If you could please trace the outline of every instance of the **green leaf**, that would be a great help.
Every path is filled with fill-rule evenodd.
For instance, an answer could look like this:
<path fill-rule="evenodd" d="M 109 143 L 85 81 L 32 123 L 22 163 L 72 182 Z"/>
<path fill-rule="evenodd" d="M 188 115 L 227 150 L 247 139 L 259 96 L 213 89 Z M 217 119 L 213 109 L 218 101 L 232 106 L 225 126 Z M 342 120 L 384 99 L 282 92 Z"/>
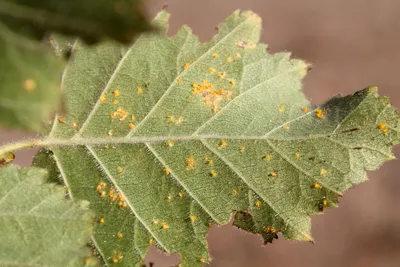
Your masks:
<path fill-rule="evenodd" d="M 0 266 L 84 266 L 85 257 L 89 255 L 88 250 L 85 246 L 89 239 L 92 229 L 91 213 L 87 211 L 86 203 L 77 204 L 65 199 L 65 191 L 62 187 L 49 184 L 43 184 L 43 179 L 47 175 L 46 171 L 35 168 L 19 168 L 14 166 L 0 167 L 0 235 L 1 239 L 0 246 Z M 88 258 L 88 263 L 94 261 Z"/>
<path fill-rule="evenodd" d="M 51 53 L 35 42 L 22 36 L 17 35 L 11 31 L 0 22 L 0 96 L 0 124 L 10 127 L 21 128 L 27 130 L 38 130 L 42 122 L 50 117 L 50 113 L 56 110 L 59 104 L 60 92 L 59 88 L 60 74 L 62 71 L 62 66 Z"/>
<path fill-rule="evenodd" d="M 118 1 L 110 0 L 100 0 L 96 1 L 86 0 L 60 0 L 56 1 L 52 0 L 33 1 L 25 0 L 2 0 L 0 3 L 0 21 L 17 32 L 35 39 L 41 40 L 46 34 L 54 32 L 60 33 L 72 36 L 78 36 L 90 43 L 95 43 L 106 38 L 129 44 L 138 33 L 152 29 L 143 14 L 141 4 L 139 0 L 122 0 Z"/>
<path fill-rule="evenodd" d="M 386 160 L 393 159 L 392 144 L 399 141 L 398 128 L 399 118 L 386 97 L 380 97 L 374 86 L 346 97 L 336 97 L 319 107 L 312 107 L 301 91 L 302 81 L 309 64 L 290 58 L 289 53 L 267 54 L 265 45 L 258 44 L 261 25 L 260 17 L 251 12 L 236 12 L 219 25 L 219 32 L 209 43 L 200 43 L 188 27 L 184 27 L 174 36 L 144 34 L 127 52 L 110 43 L 90 48 L 79 42 L 74 45 L 75 55 L 64 74 L 63 87 L 67 94 L 69 115 L 57 117 L 49 134 L 40 144 L 51 148 L 52 153 L 42 151 L 34 162 L 38 166 L 50 168 L 54 177 L 60 176 L 68 187 L 72 198 L 89 200 L 98 217 L 93 237 L 94 244 L 106 263 L 118 262 L 120 266 L 138 266 L 144 257 L 150 244 L 155 244 L 161 249 L 170 253 L 179 252 L 182 266 L 198 266 L 210 260 L 205 236 L 211 224 L 223 225 L 229 223 L 233 211 L 237 211 L 234 224 L 252 233 L 261 233 L 266 242 L 271 242 L 280 231 L 286 238 L 311 241 L 310 230 L 310 216 L 322 213 L 324 207 L 335 207 L 339 196 L 353 185 L 366 180 L 366 171 L 376 169 Z M 154 23 L 166 30 L 168 17 L 167 13 L 160 13 Z"/>

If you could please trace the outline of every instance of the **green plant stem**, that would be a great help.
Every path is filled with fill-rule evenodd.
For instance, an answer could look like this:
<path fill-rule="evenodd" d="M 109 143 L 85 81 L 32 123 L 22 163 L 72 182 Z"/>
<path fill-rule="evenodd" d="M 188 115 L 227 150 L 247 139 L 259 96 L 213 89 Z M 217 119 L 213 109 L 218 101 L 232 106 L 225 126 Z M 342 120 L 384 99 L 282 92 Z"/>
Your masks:
<path fill-rule="evenodd" d="M 0 147 L 0 155 L 5 154 L 9 152 L 12 152 L 23 149 L 36 147 L 41 146 L 42 146 L 43 140 L 37 139 L 33 139 L 31 140 L 26 140 L 18 142 L 13 143 L 9 143 L 5 145 Z"/>

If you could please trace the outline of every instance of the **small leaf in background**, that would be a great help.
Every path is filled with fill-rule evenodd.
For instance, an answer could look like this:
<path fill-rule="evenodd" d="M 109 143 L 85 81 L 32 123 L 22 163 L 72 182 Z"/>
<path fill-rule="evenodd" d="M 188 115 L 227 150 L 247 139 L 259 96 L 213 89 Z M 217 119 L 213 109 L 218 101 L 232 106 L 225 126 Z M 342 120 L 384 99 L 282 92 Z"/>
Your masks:
<path fill-rule="evenodd" d="M 47 34 L 55 32 L 71 36 L 80 37 L 88 43 L 96 43 L 105 39 L 111 39 L 125 43 L 130 43 L 137 34 L 152 29 L 150 25 L 147 21 L 143 13 L 140 0 L 99 0 L 95 1 L 89 0 L 43 0 L 39 1 L 21 0 L 4 0 L 0 2 L 0 21 L 18 33 L 40 40 Z"/>
<path fill-rule="evenodd" d="M 106 39 L 110 39 L 125 43 L 130 43 L 138 33 L 153 29 L 144 17 L 139 0 L 101 0 L 97 1 L 85 0 L 46 0 L 42 1 L 14 0 L 2 0 L 0 4 L 0 112 L 0 124 L 8 127 L 38 131 L 42 124 L 60 105 L 60 92 L 59 85 L 61 69 L 61 64 L 39 43 L 50 33 L 62 34 L 74 37 L 80 37 L 88 43 L 96 43 Z M 64 57 L 69 55 L 67 49 L 61 49 L 62 44 L 55 44 Z M 64 36 L 62 40 L 68 40 Z M 68 49 L 72 48 L 70 43 Z"/>
<path fill-rule="evenodd" d="M 56 110 L 59 105 L 59 101 L 61 93 L 60 88 L 60 75 L 62 71 L 62 64 L 55 58 L 53 54 L 38 43 L 23 36 L 20 36 L 11 31 L 0 22 L 0 115 L 0 124 L 8 127 L 19 128 L 26 130 L 39 130 L 43 121 L 49 118 L 52 112 Z"/>
<path fill-rule="evenodd" d="M 230 222 L 233 211 L 237 211 L 234 224 L 252 233 L 260 233 L 266 242 L 271 242 L 279 232 L 289 239 L 312 241 L 310 216 L 320 214 L 328 207 L 336 207 L 338 198 L 350 187 L 366 180 L 366 170 L 376 170 L 384 161 L 393 159 L 392 145 L 399 141 L 398 128 L 399 118 L 387 98 L 379 96 L 374 86 L 345 97 L 335 97 L 321 106 L 312 106 L 302 92 L 302 80 L 309 67 L 305 62 L 291 58 L 289 53 L 268 54 L 265 45 L 258 44 L 261 27 L 261 19 L 252 12 L 236 12 L 219 25 L 219 32 L 209 43 L 201 43 L 188 27 L 184 27 L 174 36 L 143 34 L 127 52 L 110 43 L 90 48 L 79 42 L 74 45 L 75 53 L 63 76 L 63 88 L 66 92 L 69 115 L 56 116 L 51 132 L 44 139 L 52 152 L 41 151 L 33 161 L 36 166 L 48 168 L 55 181 L 60 176 L 68 187 L 72 199 L 89 201 L 98 218 L 93 235 L 94 245 L 107 265 L 138 266 L 146 255 L 149 246 L 154 245 L 169 253 L 179 252 L 182 266 L 199 266 L 211 260 L 205 235 L 212 224 L 224 225 Z M 162 11 L 154 22 L 159 28 L 167 29 L 169 15 Z"/>
<path fill-rule="evenodd" d="M 78 204 L 65 199 L 65 189 L 60 186 L 42 183 L 48 172 L 41 169 L 33 168 L 19 168 L 14 166 L 0 167 L 0 266 L 84 266 L 86 261 L 88 266 L 96 266 L 97 259 L 91 258 L 87 245 L 92 229 L 92 215 L 87 208 L 87 203 Z"/>

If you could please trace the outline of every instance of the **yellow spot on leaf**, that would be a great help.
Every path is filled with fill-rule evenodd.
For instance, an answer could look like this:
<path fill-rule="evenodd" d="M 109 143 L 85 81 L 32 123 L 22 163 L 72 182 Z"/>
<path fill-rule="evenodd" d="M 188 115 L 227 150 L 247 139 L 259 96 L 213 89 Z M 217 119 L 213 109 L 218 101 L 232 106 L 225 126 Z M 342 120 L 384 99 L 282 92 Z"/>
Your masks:
<path fill-rule="evenodd" d="M 123 238 L 123 234 L 120 232 L 118 232 L 117 235 L 118 238 L 121 239 Z"/>
<path fill-rule="evenodd" d="M 214 59 L 218 59 L 219 57 L 220 56 L 216 53 L 213 53 L 212 58 Z"/>
<path fill-rule="evenodd" d="M 163 228 L 161 229 L 165 229 L 169 228 L 169 225 L 166 223 L 162 223 L 161 227 Z"/>
<path fill-rule="evenodd" d="M 188 157 L 190 158 L 186 158 L 186 165 L 188 169 L 194 169 L 195 167 L 195 161 L 193 157 Z"/>
<path fill-rule="evenodd" d="M 216 71 L 217 70 L 213 67 L 210 67 L 208 70 L 209 73 L 215 73 Z"/>
<path fill-rule="evenodd" d="M 185 63 L 183 67 L 184 67 L 185 71 L 186 70 L 189 68 L 190 64 L 189 63 Z"/>
<path fill-rule="evenodd" d="M 118 175 L 119 174 L 125 171 L 124 170 L 122 167 L 118 167 L 117 170 Z"/>
<path fill-rule="evenodd" d="M 179 198 L 182 198 L 184 196 L 184 192 L 180 192 L 178 195 Z"/>
<path fill-rule="evenodd" d="M 234 189 L 233 191 L 233 195 L 236 196 L 238 195 L 238 191 Z"/>
<path fill-rule="evenodd" d="M 118 104 L 118 100 L 116 99 L 114 99 L 114 101 L 113 99 L 111 103 L 115 105 Z"/>
<path fill-rule="evenodd" d="M 275 233 L 276 232 L 275 228 L 270 226 L 266 226 L 264 229 L 265 232 L 270 233 Z"/>
<path fill-rule="evenodd" d="M 317 118 L 321 120 L 324 119 L 325 115 L 325 112 L 323 110 L 319 109 L 318 108 L 315 112 Z"/>
<path fill-rule="evenodd" d="M 226 57 L 226 62 L 229 63 L 231 63 L 233 61 L 232 57 L 228 57 L 227 59 Z"/>
<path fill-rule="evenodd" d="M 153 220 L 153 224 L 157 224 L 156 225 L 160 222 L 157 220 Z"/>
<path fill-rule="evenodd" d="M 173 198 L 170 194 L 167 198 L 170 202 Z"/>
<path fill-rule="evenodd" d="M 163 170 L 166 175 L 169 175 L 170 174 L 170 170 L 167 168 L 166 168 Z"/>
<path fill-rule="evenodd" d="M 322 187 L 319 183 L 315 183 L 313 186 L 313 188 L 318 189 L 322 188 Z"/>
<path fill-rule="evenodd" d="M 107 96 L 103 95 L 100 97 L 100 102 L 103 103 L 105 102 L 107 98 L 105 97 Z"/>
<path fill-rule="evenodd" d="M 209 174 L 212 178 L 213 177 L 217 176 L 217 173 L 215 171 L 211 170 Z"/>
<path fill-rule="evenodd" d="M 36 81 L 32 79 L 27 79 L 29 80 L 25 80 L 24 85 L 24 87 L 23 85 L 25 91 L 27 92 L 31 92 L 35 90 L 37 86 L 36 83 Z"/>
<path fill-rule="evenodd" d="M 168 145 L 167 143 L 168 147 L 173 147 L 175 143 L 174 141 L 168 141 Z"/>
<path fill-rule="evenodd" d="M 327 170 L 323 169 L 320 169 L 320 175 L 324 175 L 327 174 Z"/>
<path fill-rule="evenodd" d="M 131 123 L 130 122 L 129 127 L 130 129 L 134 129 L 136 127 L 135 124 Z"/>
<path fill-rule="evenodd" d="M 113 91 L 112 93 L 115 97 L 119 97 L 120 95 L 120 91 L 118 90 Z"/>
<path fill-rule="evenodd" d="M 308 107 L 304 106 L 306 107 L 302 107 L 304 108 L 302 109 L 305 113 L 308 112 Z"/>
<path fill-rule="evenodd" d="M 285 106 L 284 105 L 280 105 L 282 106 L 279 106 L 279 111 L 284 111 L 285 110 Z"/>
<path fill-rule="evenodd" d="M 299 157 L 301 156 L 299 152 L 295 153 L 295 155 L 297 158 L 301 158 Z"/>
<path fill-rule="evenodd" d="M 207 262 L 206 261 L 204 258 L 200 258 L 200 262 L 203 263 Z"/>
<path fill-rule="evenodd" d="M 102 216 L 99 220 L 99 223 L 103 224 L 105 221 L 105 220 Z"/>
<path fill-rule="evenodd" d="M 205 158 L 204 159 L 205 163 L 211 165 L 213 165 L 213 160 L 207 157 Z"/>
<path fill-rule="evenodd" d="M 245 146 L 243 144 L 240 148 L 240 149 L 243 153 L 245 150 Z"/>
<path fill-rule="evenodd" d="M 137 89 L 137 94 L 143 94 L 143 87 L 142 86 L 138 86 Z"/>
<path fill-rule="evenodd" d="M 221 72 L 218 74 L 218 78 L 223 79 L 225 78 L 226 74 L 226 72 Z"/>
<path fill-rule="evenodd" d="M 177 83 L 180 84 L 183 82 L 182 78 L 177 78 Z"/>
<path fill-rule="evenodd" d="M 379 129 L 385 134 L 383 135 L 387 135 L 388 129 L 388 128 L 387 124 L 383 123 L 379 124 L 377 126 L 378 130 Z"/>
<path fill-rule="evenodd" d="M 72 125 L 73 128 L 76 129 L 78 128 L 78 123 L 77 122 L 73 122 Z"/>
<path fill-rule="evenodd" d="M 196 219 L 196 216 L 192 215 L 191 217 L 190 215 L 190 219 L 193 223 Z"/>
<path fill-rule="evenodd" d="M 113 136 L 114 135 L 113 130 L 109 130 L 108 133 L 109 136 Z"/>
<path fill-rule="evenodd" d="M 226 141 L 222 140 L 221 142 L 220 140 L 219 147 L 221 148 L 225 148 L 229 145 L 228 144 Z"/>
<path fill-rule="evenodd" d="M 266 160 L 270 160 L 271 158 L 271 156 L 267 154 L 267 155 L 264 156 L 265 161 Z"/>
<path fill-rule="evenodd" d="M 260 202 L 262 201 L 257 200 L 255 204 L 256 207 L 260 207 L 262 203 Z"/>
<path fill-rule="evenodd" d="M 273 177 L 277 177 L 278 175 L 278 173 L 276 172 L 272 172 L 271 175 Z"/>
<path fill-rule="evenodd" d="M 229 82 L 232 88 L 233 87 L 235 86 L 235 80 L 230 80 Z"/>
<path fill-rule="evenodd" d="M 241 58 L 241 54 L 240 53 L 236 53 L 235 55 L 237 58 Z"/>
<path fill-rule="evenodd" d="M 290 129 L 290 126 L 289 125 L 285 125 L 284 127 L 283 125 L 284 130 L 286 130 L 286 131 Z"/>

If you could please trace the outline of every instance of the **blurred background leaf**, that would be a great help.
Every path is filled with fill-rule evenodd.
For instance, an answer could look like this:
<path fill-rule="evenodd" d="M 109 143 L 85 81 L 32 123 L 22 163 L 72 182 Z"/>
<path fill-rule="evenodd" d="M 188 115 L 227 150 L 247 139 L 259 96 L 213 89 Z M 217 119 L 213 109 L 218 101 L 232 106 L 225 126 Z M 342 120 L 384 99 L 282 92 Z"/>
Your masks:
<path fill-rule="evenodd" d="M 127 44 L 133 40 L 137 33 L 151 30 L 152 28 L 145 18 L 139 0 L 104 0 L 96 1 L 86 0 L 82 1 L 70 0 L 56 1 L 52 0 L 38 1 L 16 0 L 0 0 L 0 115 L 1 113 L 0 124 L 9 127 L 27 130 L 39 130 L 43 121 L 47 119 L 58 108 L 61 94 L 59 84 L 63 64 L 52 55 L 41 42 L 51 33 L 62 34 L 69 37 L 60 37 L 59 40 L 63 40 L 62 44 L 51 41 L 52 46 L 56 49 L 56 54 L 68 58 L 73 45 L 67 41 L 78 36 L 87 43 L 92 44 L 108 39 Z"/>

